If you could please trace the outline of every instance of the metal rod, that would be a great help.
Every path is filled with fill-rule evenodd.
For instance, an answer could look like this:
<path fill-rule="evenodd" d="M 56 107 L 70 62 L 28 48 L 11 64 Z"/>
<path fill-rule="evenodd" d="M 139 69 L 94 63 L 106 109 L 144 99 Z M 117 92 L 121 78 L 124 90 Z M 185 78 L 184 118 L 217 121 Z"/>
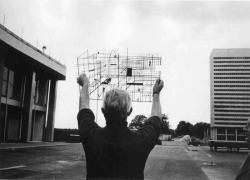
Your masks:
<path fill-rule="evenodd" d="M 118 89 L 119 87 L 119 83 L 120 85 L 119 80 L 119 74 L 120 76 L 119 72 L 120 74 L 119 69 L 119 65 L 120 67 L 119 62 L 119 53 L 118 56 Z"/>

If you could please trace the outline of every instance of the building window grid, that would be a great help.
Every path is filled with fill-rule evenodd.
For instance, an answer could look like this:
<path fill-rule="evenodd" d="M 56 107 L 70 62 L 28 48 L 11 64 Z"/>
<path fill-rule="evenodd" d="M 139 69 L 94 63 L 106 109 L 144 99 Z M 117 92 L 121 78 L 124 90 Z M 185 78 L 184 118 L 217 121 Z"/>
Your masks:
<path fill-rule="evenodd" d="M 249 96 L 250 94 L 250 93 L 215 93 L 212 95 L 216 96 L 218 95 L 231 96 Z"/>
<path fill-rule="evenodd" d="M 245 92 L 243 91 L 249 92 L 250 90 L 250 89 L 214 89 L 214 91 L 224 91 L 225 92 L 229 91 L 240 92 Z"/>
<path fill-rule="evenodd" d="M 218 64 L 231 63 L 229 64 L 240 63 L 250 63 L 250 61 L 215 61 L 217 60 L 213 61 L 213 63 Z"/>
<path fill-rule="evenodd" d="M 214 57 L 213 65 L 214 69 L 213 77 L 214 81 L 213 90 L 214 99 L 233 100 L 230 102 L 226 101 L 220 102 L 222 101 L 214 101 L 214 116 L 215 124 L 226 125 L 230 124 L 233 125 L 244 125 L 247 123 L 234 123 L 226 122 L 228 123 L 218 122 L 215 121 L 243 121 L 247 122 L 249 119 L 245 118 L 250 116 L 249 114 L 239 114 L 244 113 L 250 112 L 250 106 L 242 105 L 243 104 L 250 104 L 249 102 L 241 102 L 250 100 L 250 93 L 240 93 L 245 91 L 249 91 L 248 87 L 250 87 L 250 85 L 247 85 L 250 81 L 241 81 L 244 79 L 250 79 L 250 71 L 249 66 L 250 60 L 245 61 L 241 59 L 250 59 L 250 57 Z M 225 132 L 221 133 L 217 128 L 217 139 L 219 140 L 240 141 L 244 141 L 245 135 L 242 128 L 233 128 L 229 129 L 224 127 Z M 222 79 L 229 79 L 242 80 L 240 81 L 216 81 Z M 231 91 L 236 93 L 215 93 L 215 91 L 227 92 Z M 234 104 L 241 103 L 241 105 L 228 105 L 228 103 Z M 220 73 L 215 71 L 227 71 L 224 73 Z M 217 118 L 221 115 L 226 118 Z M 227 105 L 215 105 L 223 103 Z M 223 59 L 220 61 L 215 59 Z M 227 118 L 232 116 L 235 118 Z M 240 112 L 236 115 L 235 112 Z M 224 89 L 217 89 L 221 87 Z M 239 89 L 241 88 L 248 88 L 246 89 Z M 236 61 L 232 59 L 238 59 Z M 238 68 L 232 68 L 236 66 Z M 236 72 L 238 71 L 244 71 L 242 72 Z M 233 88 L 239 88 L 237 89 L 231 89 Z M 235 97 L 229 97 L 231 96 L 237 96 Z M 242 97 L 236 97 L 240 95 Z M 233 110 L 231 108 L 237 108 Z M 226 114 L 220 114 L 224 112 Z M 239 108 L 242 110 L 237 110 Z M 235 114 L 228 114 L 233 113 Z M 244 110 L 241 109 L 244 108 Z"/>
<path fill-rule="evenodd" d="M 242 102 L 236 101 L 225 101 L 215 100 L 214 103 L 217 104 L 215 103 L 222 104 L 250 104 L 250 102 L 240 101 Z"/>
<path fill-rule="evenodd" d="M 214 81 L 214 83 L 238 83 L 236 84 L 241 83 L 250 83 L 250 81 Z"/>
<path fill-rule="evenodd" d="M 250 79 L 250 75 L 249 77 L 225 77 L 221 76 L 223 77 L 214 77 L 214 79 Z"/>
<path fill-rule="evenodd" d="M 233 84 L 229 84 L 225 85 L 226 84 L 221 85 L 215 84 L 214 87 L 250 87 L 250 85 L 244 85 L 246 84 L 242 85 L 240 85 L 236 84 L 238 85 Z"/>
<path fill-rule="evenodd" d="M 227 114 L 223 113 L 215 113 L 214 116 L 221 116 L 219 117 L 223 116 L 227 116 L 240 117 L 249 117 L 250 115 L 250 114 L 242 114 L 238 113 L 240 114 L 236 114 L 226 113 Z"/>
<path fill-rule="evenodd" d="M 244 112 L 242 113 L 247 112 L 249 113 L 250 111 L 248 110 L 234 110 L 228 109 L 230 110 L 226 109 L 215 109 L 214 112 Z"/>
<path fill-rule="evenodd" d="M 232 64 L 230 65 L 214 65 L 214 68 L 218 69 L 216 68 L 221 67 L 242 67 L 242 68 L 246 67 L 250 67 L 250 65 L 248 64 L 239 64 L 241 65 L 238 64 L 234 65 L 236 64 Z"/>
<path fill-rule="evenodd" d="M 213 73 L 213 75 L 250 75 L 250 73 Z"/>
<path fill-rule="evenodd" d="M 244 118 L 246 119 L 242 118 L 226 118 L 216 117 L 215 120 L 226 121 L 246 121 L 249 119 Z"/>
<path fill-rule="evenodd" d="M 217 128 L 217 140 L 221 140 L 236 141 L 244 141 L 245 139 L 245 134 L 242 128 Z M 220 130 L 223 129 L 224 131 Z"/>
<path fill-rule="evenodd" d="M 213 59 L 250 59 L 250 57 L 244 56 L 242 57 L 213 57 Z"/>
<path fill-rule="evenodd" d="M 228 69 L 224 68 L 226 69 L 214 69 L 214 71 L 250 71 L 250 69 Z"/>

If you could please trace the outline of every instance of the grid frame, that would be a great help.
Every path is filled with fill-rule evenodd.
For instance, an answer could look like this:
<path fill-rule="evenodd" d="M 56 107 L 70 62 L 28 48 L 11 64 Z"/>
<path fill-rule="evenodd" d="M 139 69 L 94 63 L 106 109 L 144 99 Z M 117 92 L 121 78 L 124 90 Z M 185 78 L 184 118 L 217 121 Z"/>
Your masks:
<path fill-rule="evenodd" d="M 89 87 L 89 91 L 90 99 L 98 100 L 102 100 L 106 91 L 110 89 L 117 88 L 125 90 L 128 92 L 133 102 L 152 102 L 152 89 L 154 84 L 157 79 L 161 77 L 161 71 L 157 68 L 161 66 L 162 60 L 160 56 L 151 54 L 141 55 L 129 55 L 128 52 L 125 54 L 120 53 L 117 51 L 102 52 L 98 52 L 90 54 L 88 50 L 87 50 L 77 58 L 77 62 L 78 74 L 85 73 L 89 79 L 90 83 Z"/>

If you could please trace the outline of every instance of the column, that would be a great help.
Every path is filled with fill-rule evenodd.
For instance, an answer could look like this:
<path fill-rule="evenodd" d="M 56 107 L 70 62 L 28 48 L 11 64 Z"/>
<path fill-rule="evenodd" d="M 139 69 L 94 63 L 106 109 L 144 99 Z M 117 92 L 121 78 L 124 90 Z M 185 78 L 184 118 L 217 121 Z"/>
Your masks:
<path fill-rule="evenodd" d="M 1 109 L 1 104 L 2 88 L 3 76 L 5 61 L 5 60 L 0 54 L 0 111 Z M 0 142 L 4 142 L 4 133 L 5 129 L 4 131 L 5 124 L 4 119 L 0 118 Z M 1 114 L 1 110 L 0 112 L 0 117 L 5 116 Z"/>
<path fill-rule="evenodd" d="M 50 83 L 49 97 L 47 115 L 47 119 L 46 136 L 46 141 L 51 142 L 54 140 L 54 121 L 56 105 L 57 88 L 57 81 L 55 80 L 51 80 Z"/>
<path fill-rule="evenodd" d="M 35 90 L 36 84 L 35 78 L 36 80 L 36 74 L 37 73 L 33 72 L 27 78 L 27 86 L 24 88 L 26 89 L 25 96 L 25 102 L 23 114 L 24 118 L 23 121 L 24 119 L 22 130 L 22 141 L 27 142 L 33 140 L 31 139 L 32 133 L 32 115 L 34 103 Z"/>

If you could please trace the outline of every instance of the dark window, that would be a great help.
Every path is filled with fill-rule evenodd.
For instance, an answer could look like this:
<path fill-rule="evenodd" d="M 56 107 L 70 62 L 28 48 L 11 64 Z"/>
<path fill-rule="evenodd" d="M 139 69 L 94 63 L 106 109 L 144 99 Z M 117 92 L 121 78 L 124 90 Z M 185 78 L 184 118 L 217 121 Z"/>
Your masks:
<path fill-rule="evenodd" d="M 46 105 L 47 91 L 47 87 L 48 85 L 47 80 L 42 79 L 38 79 L 36 82 L 36 89 L 35 104 L 43 106 Z"/>
<path fill-rule="evenodd" d="M 6 96 L 7 91 L 8 77 L 8 70 L 5 66 L 4 68 L 3 77 L 2 91 L 2 95 L 5 96 Z"/>
<path fill-rule="evenodd" d="M 3 79 L 2 94 L 3 96 L 7 96 L 8 95 L 8 98 L 19 100 L 21 96 L 22 82 L 23 76 L 12 70 L 6 67 L 4 68 Z M 8 94 L 7 93 L 8 91 Z"/>
<path fill-rule="evenodd" d="M 245 65 L 235 64 L 231 64 L 229 65 L 214 65 L 214 67 L 250 67 L 250 65 Z"/>
<path fill-rule="evenodd" d="M 240 110 L 232 109 L 234 110 L 230 109 L 215 109 L 214 112 L 250 112 L 249 110 Z"/>
<path fill-rule="evenodd" d="M 250 63 L 250 61 L 214 61 L 214 63 Z"/>
<path fill-rule="evenodd" d="M 217 95 L 232 96 L 249 96 L 250 94 L 250 93 L 214 93 L 215 97 Z"/>
<path fill-rule="evenodd" d="M 225 134 L 225 128 L 217 128 L 217 134 Z"/>
<path fill-rule="evenodd" d="M 244 131 L 243 132 L 243 128 L 237 128 L 237 141 L 245 141 L 246 139 L 246 135 Z"/>
<path fill-rule="evenodd" d="M 250 90 L 250 89 L 214 89 L 214 91 L 231 91 L 244 92 L 244 91 L 249 92 Z"/>
<path fill-rule="evenodd" d="M 215 57 L 212 59 L 250 59 L 250 57 Z"/>
<path fill-rule="evenodd" d="M 250 106 L 246 106 L 234 105 L 214 105 L 214 108 L 242 108 L 240 109 L 245 108 L 250 108 Z"/>
<path fill-rule="evenodd" d="M 215 118 L 215 120 L 228 121 L 247 121 L 247 119 L 241 118 Z"/>
<path fill-rule="evenodd" d="M 217 128 L 217 140 L 225 140 L 225 128 Z"/>
<path fill-rule="evenodd" d="M 214 69 L 214 71 L 250 71 L 250 69 Z"/>
<path fill-rule="evenodd" d="M 217 135 L 217 140 L 225 140 L 225 135 Z"/>
<path fill-rule="evenodd" d="M 216 112 L 215 116 L 227 116 L 240 117 L 249 117 L 250 115 L 250 114 L 217 114 Z"/>
<path fill-rule="evenodd" d="M 18 100 L 20 100 L 22 91 L 22 84 L 24 76 L 18 73 L 15 73 L 14 78 L 13 84 L 12 88 L 13 86 L 13 91 L 12 91 L 13 93 L 11 97 L 12 98 Z"/>
<path fill-rule="evenodd" d="M 224 85 L 214 85 L 214 87 L 250 87 L 250 85 L 237 85 L 239 84 L 235 85 L 228 85 L 222 84 Z"/>
<path fill-rule="evenodd" d="M 240 76 L 236 77 L 214 77 L 214 79 L 250 79 L 250 77 L 243 77 Z"/>
<path fill-rule="evenodd" d="M 250 73 L 214 73 L 214 75 L 250 75 Z"/>
<path fill-rule="evenodd" d="M 214 81 L 214 83 L 250 83 L 250 81 Z"/>
<path fill-rule="evenodd" d="M 13 97 L 13 93 L 14 81 L 14 71 L 10 70 L 9 71 L 9 75 L 8 90 L 8 97 L 11 98 Z"/>
<path fill-rule="evenodd" d="M 234 100 L 232 99 L 239 100 L 250 100 L 250 96 L 249 98 L 247 97 L 242 97 L 244 98 L 238 97 L 214 97 L 214 99 L 227 99 Z"/>

